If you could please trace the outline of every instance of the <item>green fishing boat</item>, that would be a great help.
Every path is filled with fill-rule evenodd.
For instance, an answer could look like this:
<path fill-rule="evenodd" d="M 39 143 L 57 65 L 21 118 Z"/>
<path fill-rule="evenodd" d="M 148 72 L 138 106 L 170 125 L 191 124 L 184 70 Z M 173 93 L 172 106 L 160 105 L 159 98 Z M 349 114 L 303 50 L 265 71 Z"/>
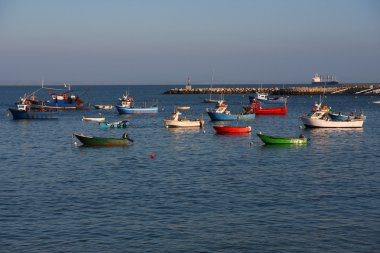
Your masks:
<path fill-rule="evenodd" d="M 258 133 L 257 136 L 266 144 L 307 144 L 308 140 L 309 139 L 302 135 L 299 137 L 280 137 L 270 136 Z"/>
<path fill-rule="evenodd" d="M 87 136 L 83 134 L 78 134 L 74 133 L 73 135 L 84 145 L 89 146 L 125 146 L 129 145 L 129 142 L 133 142 L 133 140 L 129 138 L 127 134 L 123 134 L 122 138 L 117 138 L 101 137 Z"/>

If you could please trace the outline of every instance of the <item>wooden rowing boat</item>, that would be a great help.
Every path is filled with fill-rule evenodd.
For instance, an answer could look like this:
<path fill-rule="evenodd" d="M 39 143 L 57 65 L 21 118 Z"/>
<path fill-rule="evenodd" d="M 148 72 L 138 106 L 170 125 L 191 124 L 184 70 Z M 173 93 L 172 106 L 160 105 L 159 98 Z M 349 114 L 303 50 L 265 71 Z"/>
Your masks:
<path fill-rule="evenodd" d="M 133 142 L 133 140 L 129 139 L 128 135 L 124 134 L 122 138 L 101 137 L 88 136 L 83 134 L 81 134 L 73 133 L 73 134 L 83 145 L 88 146 L 126 146 L 130 143 L 128 142 Z"/>
<path fill-rule="evenodd" d="M 101 122 L 105 121 L 105 117 L 87 117 L 83 116 L 82 119 L 82 121 L 90 121 Z"/>

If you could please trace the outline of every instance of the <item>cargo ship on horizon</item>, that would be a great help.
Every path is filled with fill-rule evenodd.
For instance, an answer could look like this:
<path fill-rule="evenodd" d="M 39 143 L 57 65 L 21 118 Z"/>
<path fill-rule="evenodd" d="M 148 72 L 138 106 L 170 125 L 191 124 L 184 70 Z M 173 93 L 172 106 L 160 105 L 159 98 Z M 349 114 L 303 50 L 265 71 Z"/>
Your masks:
<path fill-rule="evenodd" d="M 317 74 L 315 74 L 312 79 L 312 84 L 319 84 L 330 85 L 334 85 L 339 84 L 339 83 L 334 75 L 330 75 L 324 76 Z"/>

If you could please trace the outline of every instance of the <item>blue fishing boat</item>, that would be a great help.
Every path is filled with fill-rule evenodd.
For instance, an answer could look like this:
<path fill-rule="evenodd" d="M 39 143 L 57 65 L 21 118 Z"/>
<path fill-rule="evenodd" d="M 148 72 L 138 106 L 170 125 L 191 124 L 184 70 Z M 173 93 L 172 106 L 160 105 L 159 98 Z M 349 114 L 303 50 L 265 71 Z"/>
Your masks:
<path fill-rule="evenodd" d="M 125 120 L 124 121 L 110 122 L 99 122 L 99 126 L 102 128 L 125 128 L 129 125 L 129 121 Z"/>
<path fill-rule="evenodd" d="M 15 108 L 11 108 L 7 109 L 11 112 L 12 115 L 14 120 L 25 119 L 45 120 L 54 119 L 58 119 L 58 116 L 56 112 L 46 111 L 37 111 L 31 110 L 31 108 L 29 104 L 18 104 L 17 109 Z"/>
<path fill-rule="evenodd" d="M 253 113 L 247 113 L 249 114 L 242 113 L 232 114 L 228 109 L 227 111 L 228 105 L 226 104 L 222 101 L 220 101 L 213 110 L 209 110 L 209 109 L 206 111 L 212 121 L 225 121 L 244 120 L 251 120 L 255 119 L 255 114 Z"/>
<path fill-rule="evenodd" d="M 43 111 L 55 109 L 60 110 L 86 110 L 90 109 L 90 103 L 86 103 L 81 100 L 78 96 L 73 94 L 70 85 L 64 83 L 64 89 L 49 87 L 44 87 L 42 82 L 42 87 L 28 95 L 26 95 L 17 103 L 21 104 L 21 100 L 25 100 L 26 103 L 30 104 L 32 110 L 43 110 Z M 52 100 L 41 100 L 37 98 L 38 93 L 42 90 L 47 90 L 47 94 L 51 96 Z"/>
<path fill-rule="evenodd" d="M 269 94 L 267 93 L 262 93 L 256 92 L 256 99 L 255 97 L 249 96 L 250 104 L 255 99 L 259 101 L 260 102 L 272 104 L 285 104 L 287 101 L 287 97 L 269 97 Z"/>
<path fill-rule="evenodd" d="M 134 99 L 128 96 L 127 92 L 125 95 L 123 93 L 123 98 L 119 98 L 119 104 L 115 106 L 119 114 L 153 114 L 158 113 L 158 106 L 156 105 L 145 105 L 141 107 L 136 107 L 134 104 Z"/>
<path fill-rule="evenodd" d="M 79 97 L 79 96 L 73 94 L 71 89 L 70 86 L 65 84 L 66 85 L 64 85 L 66 89 L 61 89 L 45 88 L 48 89 L 48 90 L 49 95 L 52 91 L 59 91 L 59 93 L 55 93 L 55 92 L 51 94 L 52 100 L 53 101 L 48 101 L 43 104 L 43 108 L 55 109 L 64 110 L 89 110 L 90 108 L 90 103 L 82 101 Z"/>
<path fill-rule="evenodd" d="M 124 108 L 116 106 L 117 110 L 118 110 L 119 114 L 153 114 L 158 113 L 158 108 L 157 106 L 145 107 L 138 107 Z"/>
<path fill-rule="evenodd" d="M 212 121 L 225 121 L 244 120 L 251 120 L 255 119 L 255 114 L 236 114 L 220 113 L 208 111 L 207 113 Z"/>

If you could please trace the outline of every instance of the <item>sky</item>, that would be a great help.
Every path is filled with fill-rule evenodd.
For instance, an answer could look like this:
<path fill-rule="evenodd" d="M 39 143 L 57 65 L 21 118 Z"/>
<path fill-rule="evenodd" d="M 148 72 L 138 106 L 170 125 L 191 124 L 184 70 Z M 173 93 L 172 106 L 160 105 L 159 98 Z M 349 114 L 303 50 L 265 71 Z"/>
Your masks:
<path fill-rule="evenodd" d="M 25 83 L 40 83 L 43 78 L 45 82 L 146 84 L 168 84 L 185 83 L 189 75 L 193 83 L 210 83 L 213 75 L 214 83 L 310 83 L 313 74 L 334 75 L 340 82 L 380 82 L 380 1 L 374 0 L 161 0 L 55 0 L 0 0 L 0 84 Z"/>

